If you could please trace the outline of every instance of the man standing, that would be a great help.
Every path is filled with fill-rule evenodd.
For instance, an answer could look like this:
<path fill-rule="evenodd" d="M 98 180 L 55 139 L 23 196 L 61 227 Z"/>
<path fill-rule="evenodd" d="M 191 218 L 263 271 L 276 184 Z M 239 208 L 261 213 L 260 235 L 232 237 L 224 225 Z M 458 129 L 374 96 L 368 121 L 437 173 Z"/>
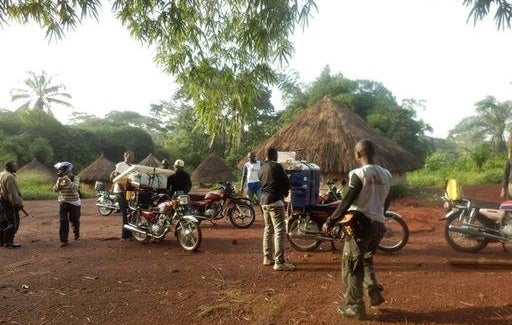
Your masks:
<path fill-rule="evenodd" d="M 504 167 L 504 171 L 502 179 L 502 186 L 500 194 L 500 198 L 510 200 L 512 197 L 512 176 L 511 159 L 507 159 L 507 160 Z"/>
<path fill-rule="evenodd" d="M 59 212 L 60 219 L 59 236 L 62 248 L 68 246 L 69 224 L 71 223 L 74 235 L 74 239 L 78 240 L 80 236 L 80 225 L 81 205 L 81 201 L 79 193 L 79 180 L 77 176 L 73 175 L 72 171 L 73 165 L 68 162 L 60 162 L 55 165 L 57 169 L 57 175 L 58 177 L 53 189 L 56 192 L 58 192 Z"/>
<path fill-rule="evenodd" d="M 373 266 L 373 258 L 378 244 L 385 232 L 384 215 L 389 203 L 389 193 L 391 181 L 391 175 L 389 171 L 374 163 L 375 148 L 373 142 L 367 139 L 358 142 L 354 148 L 356 161 L 362 167 L 352 170 L 349 174 L 349 190 L 338 207 L 323 225 L 322 229 L 326 234 L 335 222 L 342 218 L 341 223 L 346 235 L 345 240 L 342 259 L 342 278 L 345 288 L 345 305 L 337 308 L 338 313 L 346 317 L 363 319 L 366 315 L 363 299 L 363 285 L 367 288 L 371 306 L 378 306 L 385 301 L 381 293 L 382 287 L 377 282 Z"/>
<path fill-rule="evenodd" d="M 174 193 L 178 192 L 182 192 L 186 194 L 190 191 L 192 186 L 191 179 L 190 175 L 185 171 L 184 166 L 184 161 L 180 159 L 177 159 L 174 164 L 175 173 L 168 177 L 166 192 L 172 197 Z"/>
<path fill-rule="evenodd" d="M 241 186 L 240 190 L 242 193 L 246 185 L 248 190 L 246 191 L 247 197 L 251 200 L 253 200 L 253 197 L 256 197 L 257 203 L 260 204 L 261 198 L 261 188 L 262 186 L 258 175 L 261 168 L 261 162 L 258 160 L 256 160 L 256 156 L 254 152 L 249 152 L 248 157 L 249 161 L 244 164 L 242 171 L 242 175 Z"/>
<path fill-rule="evenodd" d="M 0 226 L 4 228 L 0 232 L 1 240 L 0 242 L 7 248 L 11 249 L 20 247 L 21 245 L 14 243 L 14 238 L 19 228 L 20 221 L 19 210 L 23 208 L 23 200 L 16 181 L 16 174 L 18 167 L 17 163 L 13 161 L 10 161 L 5 164 L 5 170 L 0 175 L 0 204 L 3 211 L 1 212 L 4 220 Z"/>
<path fill-rule="evenodd" d="M 114 192 L 116 196 L 119 203 L 120 210 L 122 214 L 122 224 L 121 241 L 127 241 L 132 236 L 131 231 L 124 228 L 124 225 L 128 223 L 127 217 L 128 215 L 128 206 L 126 198 L 127 184 L 128 186 L 127 180 L 122 182 L 115 182 L 114 187 Z M 132 165 L 135 158 L 133 151 L 125 151 L 124 154 L 124 161 L 117 164 L 113 174 L 114 177 L 120 174 L 129 169 Z"/>
<path fill-rule="evenodd" d="M 263 237 L 263 255 L 264 253 L 263 265 L 268 266 L 274 264 L 273 269 L 277 271 L 291 271 L 295 269 L 295 265 L 287 262 L 284 255 L 285 245 L 285 221 L 284 198 L 288 195 L 290 188 L 289 179 L 282 166 L 276 162 L 278 154 L 276 148 L 269 148 L 266 155 L 266 159 L 261 168 L 259 175 L 262 185 L 262 192 L 261 203 L 265 225 Z"/>

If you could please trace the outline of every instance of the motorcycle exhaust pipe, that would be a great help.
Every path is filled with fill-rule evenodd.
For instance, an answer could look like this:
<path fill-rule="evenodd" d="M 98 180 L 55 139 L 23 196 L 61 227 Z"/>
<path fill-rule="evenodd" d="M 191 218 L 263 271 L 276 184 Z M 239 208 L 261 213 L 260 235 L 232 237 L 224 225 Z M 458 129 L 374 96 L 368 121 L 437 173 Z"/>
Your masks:
<path fill-rule="evenodd" d="M 147 236 L 154 237 L 155 237 L 154 235 L 145 231 L 130 224 L 124 224 L 123 227 L 125 229 L 139 233 Z"/>
<path fill-rule="evenodd" d="M 489 239 L 492 239 L 500 241 L 508 241 L 508 239 L 500 234 L 497 230 L 492 232 L 496 232 L 494 233 L 490 233 L 487 229 L 471 226 L 462 226 L 462 227 L 450 225 L 448 230 L 455 232 L 473 236 L 477 237 L 481 237 Z"/>
<path fill-rule="evenodd" d="M 98 207 L 108 208 L 114 210 L 117 208 L 111 205 L 98 203 L 95 205 Z"/>

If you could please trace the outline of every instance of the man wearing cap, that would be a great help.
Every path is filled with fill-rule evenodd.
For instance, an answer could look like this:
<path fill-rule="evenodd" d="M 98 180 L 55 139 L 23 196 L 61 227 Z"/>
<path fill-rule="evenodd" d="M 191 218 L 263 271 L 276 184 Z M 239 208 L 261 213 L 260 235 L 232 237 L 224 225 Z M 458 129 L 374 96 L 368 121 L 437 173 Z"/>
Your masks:
<path fill-rule="evenodd" d="M 62 162 L 55 165 L 58 178 L 53 188 L 54 192 L 58 192 L 59 211 L 60 221 L 59 236 L 62 248 L 68 246 L 69 224 L 71 223 L 74 235 L 74 239 L 78 240 L 80 236 L 80 225 L 81 205 L 81 201 L 79 193 L 79 181 L 78 177 L 73 175 L 72 171 L 73 165 L 67 162 Z"/>
<path fill-rule="evenodd" d="M 1 222 L 0 225 L 0 243 L 9 249 L 20 247 L 21 245 L 13 243 L 15 235 L 18 230 L 20 222 L 19 210 L 23 208 L 23 200 L 16 181 L 16 172 L 18 168 L 17 162 L 10 161 L 5 164 L 5 170 L 0 175 L 0 203 L 2 210 L 0 217 Z"/>
<path fill-rule="evenodd" d="M 183 160 L 177 159 L 174 164 L 175 173 L 168 177 L 166 191 L 172 197 L 175 192 L 183 192 L 186 194 L 191 190 L 192 184 L 190 175 L 186 172 L 184 168 L 185 164 Z"/>

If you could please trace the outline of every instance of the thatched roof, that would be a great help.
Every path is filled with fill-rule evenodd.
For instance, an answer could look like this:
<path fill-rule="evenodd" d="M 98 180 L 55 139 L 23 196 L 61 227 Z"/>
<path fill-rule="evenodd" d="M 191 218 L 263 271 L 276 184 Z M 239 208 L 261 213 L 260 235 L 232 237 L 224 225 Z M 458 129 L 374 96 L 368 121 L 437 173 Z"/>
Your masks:
<path fill-rule="evenodd" d="M 140 165 L 142 165 L 152 167 L 161 168 L 162 166 L 161 162 L 155 157 L 150 153 L 148 156 L 138 163 Z"/>
<path fill-rule="evenodd" d="M 55 172 L 50 168 L 41 163 L 38 159 L 34 157 L 30 162 L 26 164 L 22 167 L 18 169 L 17 173 L 19 174 L 30 173 L 36 173 L 41 175 L 49 180 L 52 180 L 56 178 L 56 170 Z"/>
<path fill-rule="evenodd" d="M 105 181 L 110 181 L 110 176 L 111 172 L 115 170 L 115 164 L 108 159 L 102 154 L 98 159 L 93 162 L 79 173 L 78 176 L 82 182 Z"/>
<path fill-rule="evenodd" d="M 195 170 L 191 173 L 191 179 L 196 182 L 205 183 L 213 183 L 227 181 L 231 181 L 235 180 L 233 172 L 226 164 L 224 160 L 212 153 L 207 156 Z"/>
<path fill-rule="evenodd" d="M 288 124 L 254 150 L 259 160 L 264 158 L 266 149 L 273 146 L 279 151 L 297 151 L 297 159 L 315 163 L 320 166 L 321 173 L 347 174 L 351 170 L 358 167 L 354 157 L 353 148 L 358 141 L 365 138 L 370 139 L 376 144 L 376 151 L 375 162 L 395 173 L 401 173 L 420 168 L 420 163 L 415 156 L 402 148 L 397 144 L 371 128 L 356 114 L 327 96 L 320 101 L 308 108 L 292 122 Z M 246 162 L 245 158 L 240 161 L 239 166 Z"/>

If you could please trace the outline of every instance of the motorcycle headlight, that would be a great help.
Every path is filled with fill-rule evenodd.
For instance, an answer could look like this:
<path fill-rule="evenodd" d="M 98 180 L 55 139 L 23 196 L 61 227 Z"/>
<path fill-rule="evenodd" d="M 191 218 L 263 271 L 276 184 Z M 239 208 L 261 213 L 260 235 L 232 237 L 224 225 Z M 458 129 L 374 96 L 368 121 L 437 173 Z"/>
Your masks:
<path fill-rule="evenodd" d="M 189 204 L 189 197 L 186 195 L 180 195 L 178 198 L 178 203 L 181 205 L 185 205 Z"/>

